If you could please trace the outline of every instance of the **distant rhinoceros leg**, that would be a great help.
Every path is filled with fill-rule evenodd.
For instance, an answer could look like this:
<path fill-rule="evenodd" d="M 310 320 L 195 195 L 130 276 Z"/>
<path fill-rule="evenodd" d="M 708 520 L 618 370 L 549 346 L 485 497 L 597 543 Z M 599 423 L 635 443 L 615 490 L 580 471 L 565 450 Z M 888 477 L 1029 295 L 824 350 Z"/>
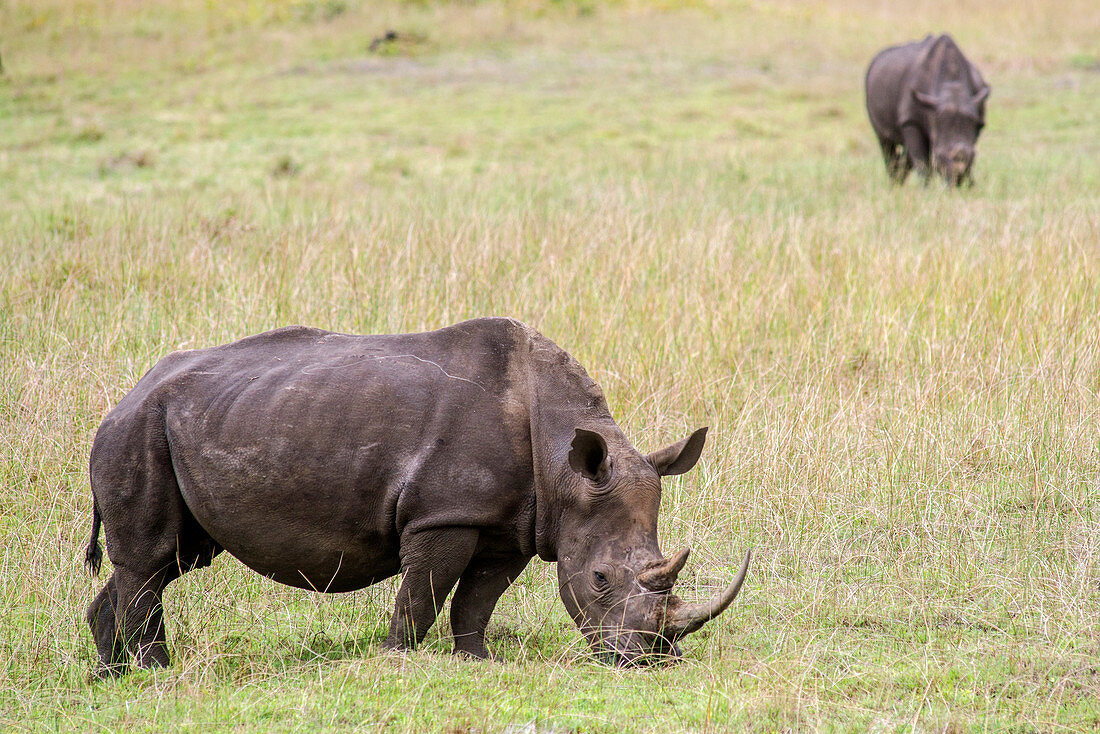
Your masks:
<path fill-rule="evenodd" d="M 929 156 L 929 141 L 925 133 L 915 125 L 907 125 L 902 128 L 902 134 L 909 165 L 913 168 L 927 181 L 930 173 Z"/>
<path fill-rule="evenodd" d="M 478 530 L 467 528 L 437 528 L 403 535 L 401 542 L 401 554 L 403 581 L 398 592 L 386 647 L 397 649 L 414 649 L 422 640 L 434 622 L 440 608 L 467 566 L 475 551 L 478 539 Z"/>
<path fill-rule="evenodd" d="M 899 185 L 903 183 L 912 167 L 904 148 L 898 145 L 895 141 L 879 138 L 880 145 L 890 180 Z"/>
<path fill-rule="evenodd" d="M 482 555 L 474 558 L 463 574 L 451 605 L 451 622 L 456 654 L 466 654 L 476 658 L 485 658 L 489 655 L 484 643 L 485 629 L 497 602 L 503 593 L 528 564 L 530 558 L 523 556 L 494 556 Z"/>

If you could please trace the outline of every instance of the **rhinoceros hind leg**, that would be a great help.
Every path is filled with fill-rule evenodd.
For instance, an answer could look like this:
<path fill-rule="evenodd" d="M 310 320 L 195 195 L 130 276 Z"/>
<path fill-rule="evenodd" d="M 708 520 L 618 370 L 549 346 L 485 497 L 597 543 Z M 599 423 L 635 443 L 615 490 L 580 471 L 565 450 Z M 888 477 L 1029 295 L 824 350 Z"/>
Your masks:
<path fill-rule="evenodd" d="M 474 554 L 478 539 L 478 531 L 468 528 L 436 528 L 403 535 L 401 542 L 401 553 L 403 580 L 398 592 L 388 638 L 384 646 L 393 649 L 414 649 L 422 640 L 436 619 L 439 610 L 464 571 Z"/>
<path fill-rule="evenodd" d="M 174 556 L 157 565 L 143 567 L 157 569 L 136 571 L 117 565 L 107 584 L 88 608 L 88 619 L 100 658 L 100 665 L 95 674 L 101 678 L 120 675 L 125 672 L 129 657 L 137 667 L 164 667 L 170 663 L 163 616 L 162 593 L 169 583 L 188 571 L 209 565 L 223 548 L 207 536 L 181 538 L 187 542 Z"/>
<path fill-rule="evenodd" d="M 125 647 L 126 655 L 132 656 L 135 666 L 146 668 L 167 666 L 169 662 L 163 615 L 162 593 L 168 582 L 178 575 L 174 568 L 149 574 L 133 572 L 117 566 L 112 579 L 116 585 L 117 594 L 114 610 L 116 618 L 115 645 Z"/>
<path fill-rule="evenodd" d="M 482 555 L 474 558 L 462 575 L 451 605 L 451 624 L 455 645 L 454 652 L 477 658 L 490 657 L 484 642 L 486 626 L 500 597 L 511 583 L 516 579 L 529 562 L 529 557 L 511 555 L 503 557 Z"/>
<path fill-rule="evenodd" d="M 99 664 L 94 675 L 101 679 L 120 675 L 125 670 L 125 652 L 116 633 L 115 608 L 117 597 L 113 575 L 88 607 L 86 618 L 95 642 L 99 659 Z"/>
<path fill-rule="evenodd" d="M 184 573 L 209 564 L 222 548 L 198 523 L 182 498 L 165 435 L 163 416 L 150 409 L 148 417 L 156 419 L 124 425 L 104 424 L 96 435 L 90 462 L 90 477 L 96 507 L 106 535 L 109 558 L 115 569 L 105 588 L 90 605 L 87 615 L 100 658 L 99 676 L 124 673 L 129 656 L 138 667 L 168 664 L 161 595 L 166 585 Z"/>

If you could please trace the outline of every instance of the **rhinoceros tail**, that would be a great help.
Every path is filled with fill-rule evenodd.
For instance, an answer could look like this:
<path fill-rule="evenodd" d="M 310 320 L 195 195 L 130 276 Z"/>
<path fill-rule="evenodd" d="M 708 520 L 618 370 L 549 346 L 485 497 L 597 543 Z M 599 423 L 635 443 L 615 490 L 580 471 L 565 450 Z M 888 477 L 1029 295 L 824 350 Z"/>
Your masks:
<path fill-rule="evenodd" d="M 98 575 L 101 567 L 102 559 L 103 554 L 99 542 L 99 535 L 101 524 L 101 517 L 97 505 L 93 498 L 93 510 L 91 535 L 89 541 L 85 554 L 85 567 L 94 575 Z"/>

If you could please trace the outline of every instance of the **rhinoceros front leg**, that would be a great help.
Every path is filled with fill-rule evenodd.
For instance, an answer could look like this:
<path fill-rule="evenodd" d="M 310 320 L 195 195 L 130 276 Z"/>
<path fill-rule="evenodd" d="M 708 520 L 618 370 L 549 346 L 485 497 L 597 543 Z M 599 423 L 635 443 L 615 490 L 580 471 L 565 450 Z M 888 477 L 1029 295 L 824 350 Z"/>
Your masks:
<path fill-rule="evenodd" d="M 474 558 L 463 574 L 451 605 L 451 622 L 456 654 L 465 654 L 477 658 L 489 657 L 484 641 L 485 629 L 500 596 L 528 564 L 529 558 L 525 556 L 499 556 L 481 555 Z"/>
<path fill-rule="evenodd" d="M 900 185 L 904 182 L 912 166 L 905 149 L 893 140 L 879 137 L 879 142 L 889 177 L 893 183 Z"/>
<path fill-rule="evenodd" d="M 930 146 L 928 138 L 916 125 L 906 125 L 902 129 L 903 144 L 910 163 L 919 175 L 927 181 L 930 173 Z"/>
<path fill-rule="evenodd" d="M 401 553 L 403 580 L 399 590 L 387 640 L 384 646 L 394 649 L 414 649 L 422 640 L 434 622 L 439 610 L 474 555 L 478 538 L 477 530 L 466 528 L 440 528 L 420 531 L 402 536 Z"/>

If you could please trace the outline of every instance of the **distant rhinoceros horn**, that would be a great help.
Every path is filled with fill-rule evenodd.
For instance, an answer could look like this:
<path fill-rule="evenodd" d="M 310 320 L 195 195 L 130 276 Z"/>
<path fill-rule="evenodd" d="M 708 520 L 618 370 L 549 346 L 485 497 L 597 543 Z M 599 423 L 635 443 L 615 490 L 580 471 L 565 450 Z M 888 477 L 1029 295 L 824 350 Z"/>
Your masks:
<path fill-rule="evenodd" d="M 700 604 L 681 603 L 674 607 L 670 606 L 669 612 L 662 634 L 672 642 L 694 632 L 723 612 L 734 600 L 747 574 L 751 557 L 751 550 L 746 555 L 739 573 L 731 585 L 708 602 Z M 671 560 L 679 559 L 681 554 L 686 561 L 686 549 Z"/>

